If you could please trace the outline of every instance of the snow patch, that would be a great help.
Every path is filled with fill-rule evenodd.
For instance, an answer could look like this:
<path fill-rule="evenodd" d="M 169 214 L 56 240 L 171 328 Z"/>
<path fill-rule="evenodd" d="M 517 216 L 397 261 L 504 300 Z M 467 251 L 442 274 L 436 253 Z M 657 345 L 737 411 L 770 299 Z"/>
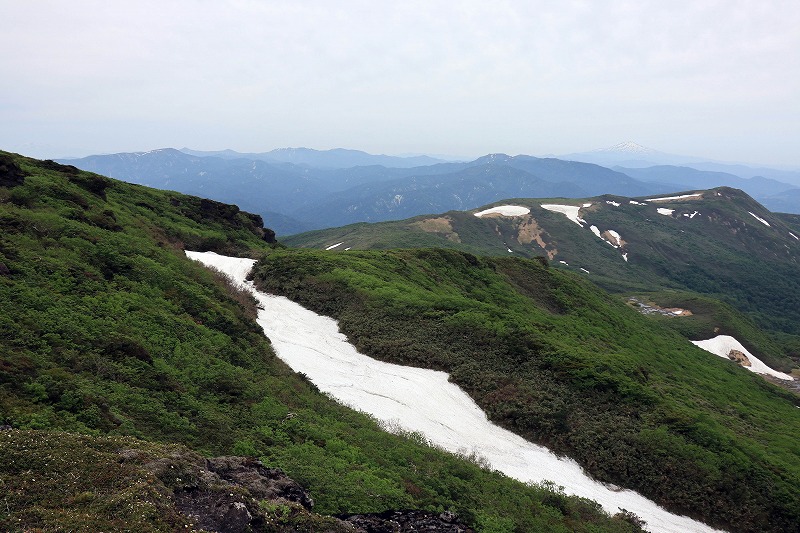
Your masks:
<path fill-rule="evenodd" d="M 684 213 L 683 216 L 691 219 L 700 214 L 698 211 L 694 211 L 694 212 L 690 214 L 688 213 Z"/>
<path fill-rule="evenodd" d="M 580 206 L 576 206 L 553 204 L 541 204 L 542 208 L 547 210 L 564 214 L 570 220 L 571 220 L 583 228 L 585 221 L 579 217 Z M 585 207 L 592 204 L 584 204 Z"/>
<path fill-rule="evenodd" d="M 692 194 L 688 194 L 676 196 L 655 198 L 646 199 L 645 201 L 650 202 L 660 202 L 674 200 L 693 198 L 697 198 L 701 197 L 701 193 L 694 193 Z"/>
<path fill-rule="evenodd" d="M 670 513 L 637 493 L 629 490 L 609 487 L 588 477 L 577 463 L 570 459 L 560 458 L 549 451 L 489 422 L 484 413 L 465 392 L 450 382 L 445 372 L 401 366 L 377 361 L 357 352 L 338 329 L 337 321 L 318 315 L 287 299 L 258 292 L 245 278 L 256 260 L 221 256 L 211 252 L 187 252 L 187 256 L 224 272 L 236 283 L 251 290 L 261 306 L 257 320 L 274 347 L 277 355 L 295 371 L 305 373 L 319 389 L 344 404 L 366 412 L 385 423 L 421 433 L 435 445 L 455 453 L 463 451 L 464 443 L 470 443 L 473 451 L 487 458 L 493 468 L 523 482 L 552 481 L 566 492 L 597 501 L 607 512 L 614 514 L 624 507 L 647 522 L 648 529 L 665 533 L 712 532 L 716 530 L 698 521 Z"/>
<path fill-rule="evenodd" d="M 769 367 L 759 359 L 751 354 L 738 340 L 731 336 L 722 335 L 713 338 L 701 341 L 690 341 L 695 345 L 722 358 L 728 359 L 728 355 L 733 349 L 742 352 L 751 361 L 751 366 L 745 368 L 756 373 L 770 375 L 783 380 L 794 380 L 791 376 L 773 369 Z"/>
<path fill-rule="evenodd" d="M 569 265 L 566 261 L 560 260 L 559 259 L 559 263 L 563 264 L 567 266 L 569 266 Z"/>
<path fill-rule="evenodd" d="M 795 239 L 798 240 L 800 240 L 800 238 L 791 232 L 788 233 Z"/>
<path fill-rule="evenodd" d="M 634 200 L 630 200 L 629 203 L 635 205 L 648 205 L 645 203 L 639 202 Z"/>
<path fill-rule="evenodd" d="M 530 213 L 530 209 L 524 206 L 504 205 L 496 206 L 473 214 L 479 218 L 480 218 L 486 215 L 497 214 L 504 216 L 523 216 Z"/>
<path fill-rule="evenodd" d="M 748 211 L 749 214 L 762 223 L 769 227 L 771 227 L 771 226 L 767 221 L 753 213 Z"/>
<path fill-rule="evenodd" d="M 616 246 L 618 247 L 622 245 L 621 237 L 619 233 L 614 230 L 610 229 L 606 231 L 614 238 L 616 242 Z"/>
<path fill-rule="evenodd" d="M 602 238 L 599 229 L 594 225 L 593 224 L 590 228 L 590 229 L 598 238 Z"/>
<path fill-rule="evenodd" d="M 675 209 L 658 208 L 657 207 L 657 212 L 662 215 L 671 216 Z"/>
<path fill-rule="evenodd" d="M 628 254 L 627 252 L 622 254 L 622 258 L 623 258 L 625 262 L 628 262 Z"/>
<path fill-rule="evenodd" d="M 608 201 L 608 200 L 604 203 L 617 207 L 619 207 L 621 204 L 617 202 L 613 201 Z"/>
<path fill-rule="evenodd" d="M 324 249 L 326 250 L 331 250 L 336 248 L 342 245 L 343 243 L 344 242 L 340 242 L 329 246 Z"/>
<path fill-rule="evenodd" d="M 588 274 L 590 274 L 590 272 L 586 269 L 582 267 L 580 267 L 580 270 Z"/>
<path fill-rule="evenodd" d="M 584 208 L 587 208 L 591 206 L 593 204 L 591 203 L 586 203 L 582 204 L 583 209 Z"/>

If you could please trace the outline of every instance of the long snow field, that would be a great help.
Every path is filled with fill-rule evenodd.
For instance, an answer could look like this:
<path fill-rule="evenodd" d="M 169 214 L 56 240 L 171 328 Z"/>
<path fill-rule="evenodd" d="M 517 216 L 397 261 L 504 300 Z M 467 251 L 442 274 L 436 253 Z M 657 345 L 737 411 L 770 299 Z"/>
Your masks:
<path fill-rule="evenodd" d="M 524 482 L 552 481 L 567 493 L 595 500 L 611 515 L 623 508 L 646 520 L 648 531 L 675 533 L 718 531 L 700 522 L 670 513 L 636 492 L 604 485 L 587 476 L 575 461 L 558 457 L 551 452 L 489 422 L 485 415 L 469 396 L 449 381 L 447 373 L 386 363 L 361 355 L 339 331 L 335 320 L 317 314 L 285 298 L 258 292 L 245 279 L 255 260 L 222 256 L 211 252 L 187 252 L 188 257 L 218 269 L 251 290 L 263 308 L 258 311 L 258 321 L 279 357 L 294 370 L 306 374 L 317 387 L 345 405 L 367 413 L 385 423 L 423 434 L 431 443 L 451 452 L 475 452 L 489 461 L 492 468 Z"/>
<path fill-rule="evenodd" d="M 506 205 L 500 205 L 502 206 L 497 206 L 478 212 L 474 213 L 474 216 L 480 218 L 487 215 L 497 214 L 508 217 L 523 216 L 530 213 L 530 209 L 524 206 Z"/>

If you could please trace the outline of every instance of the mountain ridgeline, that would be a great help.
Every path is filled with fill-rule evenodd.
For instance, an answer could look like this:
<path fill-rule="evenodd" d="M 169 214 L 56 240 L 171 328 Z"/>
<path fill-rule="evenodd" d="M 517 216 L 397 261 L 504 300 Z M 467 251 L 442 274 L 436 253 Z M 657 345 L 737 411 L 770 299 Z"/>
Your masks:
<path fill-rule="evenodd" d="M 658 197 L 634 198 L 609 195 L 578 200 L 560 199 L 516 199 L 505 202 L 524 208 L 525 214 L 510 216 L 490 212 L 479 217 L 480 211 L 455 211 L 378 224 L 359 224 L 302 234 L 283 239 L 287 245 L 322 249 L 337 245 L 332 251 L 418 247 L 444 247 L 481 255 L 531 257 L 544 256 L 556 267 L 576 272 L 611 291 L 621 293 L 649 292 L 664 289 L 693 291 L 725 301 L 747 315 L 763 329 L 774 333 L 774 341 L 758 351 L 772 364 L 787 370 L 789 364 L 784 356 L 800 357 L 800 283 L 797 272 L 800 261 L 800 237 L 792 216 L 772 214 L 740 190 L 721 188 Z M 563 213 L 571 208 L 575 214 L 572 220 Z M 708 338 L 714 330 L 701 331 Z"/>
<path fill-rule="evenodd" d="M 198 529 L 229 531 L 354 531 L 332 516 L 414 509 L 461 524 L 480 531 L 640 532 L 636 519 L 625 513 L 610 518 L 592 502 L 564 495 L 548 487 L 526 485 L 480 467 L 475 458 L 458 457 L 428 446 L 419 435 L 395 435 L 382 430 L 373 420 L 334 402 L 280 361 L 254 319 L 257 309 L 251 296 L 185 256 L 184 249 L 209 250 L 230 255 L 259 256 L 272 252 L 272 232 L 263 228 L 260 218 L 229 205 L 129 184 L 59 164 L 0 152 L 0 483 L 4 489 L 0 531 L 170 531 Z M 286 480 L 274 467 L 281 468 L 296 481 Z"/>
<path fill-rule="evenodd" d="M 257 213 L 281 236 L 359 222 L 377 222 L 451 210 L 467 210 L 502 199 L 518 197 L 555 197 L 578 198 L 607 194 L 631 196 L 660 194 L 687 188 L 707 188 L 721 186 L 740 188 L 766 205 L 785 212 L 800 212 L 797 194 L 800 177 L 795 173 L 754 169 L 779 178 L 767 178 L 748 174 L 746 168 L 734 167 L 722 172 L 687 167 L 649 164 L 642 168 L 620 167 L 608 168 L 595 164 L 563 159 L 490 154 L 468 162 L 445 162 L 428 158 L 400 158 L 339 149 L 324 151 L 295 148 L 256 154 L 244 154 L 231 151 L 206 152 L 169 149 L 95 156 L 61 162 L 131 182 L 203 196 L 239 205 L 243 209 Z"/>

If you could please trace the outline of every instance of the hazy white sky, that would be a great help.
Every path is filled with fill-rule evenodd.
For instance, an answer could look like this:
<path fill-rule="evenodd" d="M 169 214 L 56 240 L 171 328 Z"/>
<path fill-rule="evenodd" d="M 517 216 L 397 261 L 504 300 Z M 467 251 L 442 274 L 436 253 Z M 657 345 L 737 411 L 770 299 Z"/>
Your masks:
<path fill-rule="evenodd" d="M 422 152 L 474 156 L 492 152 L 539 154 L 583 151 L 632 140 L 662 151 L 727 160 L 800 165 L 800 2 L 794 0 L 517 1 L 243 0 L 53 0 L 0 0 L 0 149 L 47 157 L 174 147 L 260 151 L 289 146 L 356 148 L 376 153 Z"/>

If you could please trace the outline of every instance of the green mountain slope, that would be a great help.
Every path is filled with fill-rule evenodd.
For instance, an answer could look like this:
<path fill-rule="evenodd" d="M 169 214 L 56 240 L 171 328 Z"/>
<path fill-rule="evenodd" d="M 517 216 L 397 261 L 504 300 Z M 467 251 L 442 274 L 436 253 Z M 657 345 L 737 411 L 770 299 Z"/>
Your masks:
<path fill-rule="evenodd" d="M 277 250 L 269 253 L 256 267 L 256 282 L 267 291 L 282 294 L 340 321 L 340 328 L 363 353 L 395 363 L 447 370 L 452 380 L 469 393 L 496 423 L 574 458 L 597 478 L 636 489 L 673 510 L 740 531 L 796 530 L 800 519 L 800 470 L 796 462 L 800 449 L 796 437 L 800 428 L 799 399 L 726 361 L 696 348 L 678 334 L 644 316 L 574 274 L 550 267 L 543 261 L 508 258 L 480 258 L 458 251 L 422 249 L 418 250 L 329 252 L 306 250 Z"/>
<path fill-rule="evenodd" d="M 180 518 L 173 514 L 178 480 L 148 482 L 140 462 L 122 465 L 125 448 L 148 459 L 193 453 L 257 456 L 278 467 L 309 489 L 320 514 L 371 512 L 409 508 L 456 511 L 470 525 L 486 531 L 636 531 L 628 517 L 608 518 L 591 502 L 563 496 L 546 488 L 527 486 L 430 447 L 417 436 L 398 436 L 381 431 L 372 419 L 334 403 L 278 360 L 254 320 L 254 302 L 184 255 L 183 248 L 241 255 L 268 251 L 272 233 L 262 228 L 260 218 L 240 211 L 236 207 L 119 182 L 70 167 L 0 152 L 0 427 L 0 485 L 7 491 L 0 513 L 0 529 L 10 531 L 112 530 L 123 522 L 136 531 L 173 531 Z M 295 530 L 309 530 L 309 524 L 295 523 Z M 135 443 L 121 435 L 159 444 Z"/>
<path fill-rule="evenodd" d="M 761 328 L 774 332 L 784 344 L 791 344 L 800 334 L 800 236 L 788 215 L 775 216 L 741 191 L 724 187 L 700 192 L 690 197 L 656 202 L 612 196 L 578 200 L 513 199 L 491 205 L 511 204 L 528 207 L 531 213 L 521 216 L 474 216 L 474 212 L 451 212 L 371 225 L 361 224 L 307 233 L 285 239 L 285 243 L 292 246 L 323 248 L 342 243 L 334 249 L 381 249 L 424 246 L 452 248 L 478 254 L 530 257 L 545 256 L 556 266 L 577 272 L 612 292 L 647 292 L 662 289 L 688 290 L 714 297 L 749 315 Z M 544 209 L 543 205 L 560 204 L 580 207 L 581 226 L 561 213 Z M 770 362 L 784 369 L 789 363 L 773 356 Z"/>

